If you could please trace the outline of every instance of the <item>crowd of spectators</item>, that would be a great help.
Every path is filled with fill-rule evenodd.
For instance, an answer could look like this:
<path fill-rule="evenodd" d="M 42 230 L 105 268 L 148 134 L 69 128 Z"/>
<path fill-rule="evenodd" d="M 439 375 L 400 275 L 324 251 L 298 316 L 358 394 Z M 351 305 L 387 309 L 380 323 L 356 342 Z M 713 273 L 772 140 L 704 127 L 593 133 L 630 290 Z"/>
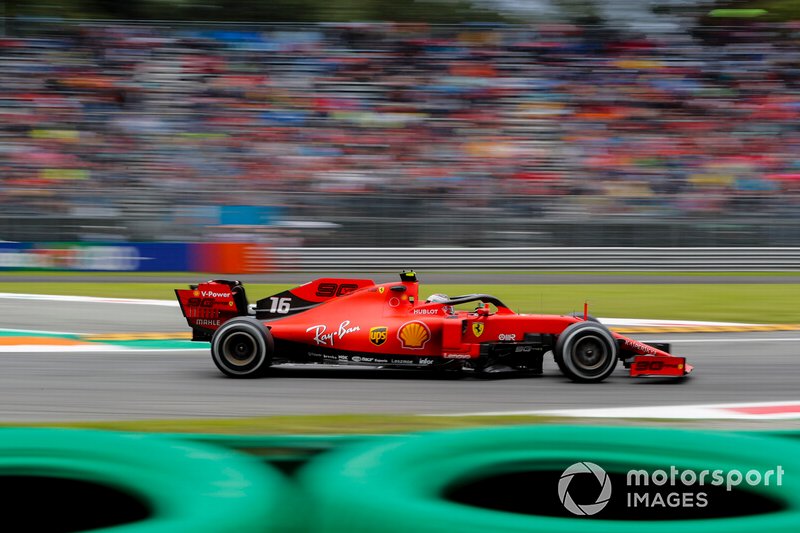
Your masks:
<path fill-rule="evenodd" d="M 381 24 L 250 27 L 146 24 L 34 23 L 17 27 L 0 40 L 0 198 L 5 214 L 102 214 L 136 217 L 168 216 L 177 223 L 204 224 L 214 204 L 281 205 L 288 216 L 351 214 L 400 216 L 368 199 L 394 197 L 446 213 L 504 210 L 525 217 L 640 214 L 653 217 L 732 216 L 780 216 L 800 209 L 800 27 L 790 24 L 749 24 L 735 28 L 645 36 L 566 24 L 519 26 L 441 26 Z"/>

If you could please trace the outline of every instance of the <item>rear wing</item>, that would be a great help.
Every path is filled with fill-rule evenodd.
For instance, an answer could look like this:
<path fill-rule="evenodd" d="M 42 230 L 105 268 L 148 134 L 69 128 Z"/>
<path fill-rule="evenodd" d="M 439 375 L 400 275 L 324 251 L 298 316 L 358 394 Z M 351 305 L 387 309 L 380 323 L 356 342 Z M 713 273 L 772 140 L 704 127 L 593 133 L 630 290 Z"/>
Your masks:
<path fill-rule="evenodd" d="M 248 304 L 244 288 L 239 281 L 231 280 L 212 280 L 192 286 L 188 289 L 176 289 L 175 293 L 182 312 L 193 332 L 192 340 L 199 341 L 209 341 L 215 330 L 228 320 L 237 316 L 243 316 L 248 314 Z"/>

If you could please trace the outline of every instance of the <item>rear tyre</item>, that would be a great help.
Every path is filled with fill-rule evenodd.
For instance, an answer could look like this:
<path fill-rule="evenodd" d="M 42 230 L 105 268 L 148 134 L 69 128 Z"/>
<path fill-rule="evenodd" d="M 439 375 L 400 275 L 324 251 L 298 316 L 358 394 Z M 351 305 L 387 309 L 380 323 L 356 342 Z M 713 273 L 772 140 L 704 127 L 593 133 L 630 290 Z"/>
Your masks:
<path fill-rule="evenodd" d="M 268 329 L 258 320 L 248 317 L 236 317 L 223 324 L 214 334 L 211 341 L 211 352 L 214 363 L 221 372 L 230 377 L 242 378 L 255 377 L 262 375 L 269 366 L 274 350 L 274 341 Z"/>
<path fill-rule="evenodd" d="M 559 336 L 554 351 L 554 358 L 560 370 L 570 379 L 577 382 L 599 382 L 607 378 L 616 368 L 618 358 L 616 342 L 610 332 L 601 324 L 589 321 L 570 324 Z"/>

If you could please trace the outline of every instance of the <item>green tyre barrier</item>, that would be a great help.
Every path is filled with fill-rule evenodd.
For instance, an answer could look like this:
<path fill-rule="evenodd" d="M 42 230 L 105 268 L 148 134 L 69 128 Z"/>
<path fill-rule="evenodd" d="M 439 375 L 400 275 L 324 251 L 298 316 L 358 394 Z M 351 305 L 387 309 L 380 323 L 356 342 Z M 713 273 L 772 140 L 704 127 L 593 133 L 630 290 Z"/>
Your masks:
<path fill-rule="evenodd" d="M 25 531 L 59 532 L 92 530 L 112 533 L 237 532 L 276 532 L 297 531 L 301 529 L 290 514 L 296 498 L 295 489 L 283 475 L 252 457 L 220 447 L 148 435 L 82 430 L 47 429 L 1 429 L 0 434 L 0 481 L 2 485 L 4 520 L 6 524 L 22 524 Z"/>
<path fill-rule="evenodd" d="M 229 448 L 257 457 L 261 461 L 274 467 L 291 478 L 296 471 L 311 459 L 316 456 L 341 446 L 366 441 L 380 437 L 365 435 L 237 435 L 211 434 L 172 434 L 172 436 L 196 442 L 206 443 Z"/>
<path fill-rule="evenodd" d="M 688 533 L 800 532 L 800 445 L 791 440 L 731 433 L 625 427 L 520 426 L 516 427 L 419 434 L 403 439 L 388 439 L 353 445 L 314 458 L 297 474 L 302 487 L 314 502 L 310 530 L 319 533 L 371 532 L 460 533 L 549 532 Z M 734 483 L 736 470 L 745 475 L 758 470 L 761 484 Z M 657 485 L 673 466 L 677 469 L 676 485 Z M 648 482 L 634 475 L 629 483 L 629 472 L 642 470 Z M 722 482 L 717 486 L 710 475 L 719 469 Z M 689 469 L 695 476 L 686 474 L 687 486 L 679 477 Z M 708 470 L 701 485 L 699 475 Z"/>
<path fill-rule="evenodd" d="M 777 429 L 773 430 L 744 430 L 739 432 L 739 433 L 752 436 L 765 436 L 785 438 L 790 439 L 794 439 L 800 442 L 800 430 L 796 429 Z"/>

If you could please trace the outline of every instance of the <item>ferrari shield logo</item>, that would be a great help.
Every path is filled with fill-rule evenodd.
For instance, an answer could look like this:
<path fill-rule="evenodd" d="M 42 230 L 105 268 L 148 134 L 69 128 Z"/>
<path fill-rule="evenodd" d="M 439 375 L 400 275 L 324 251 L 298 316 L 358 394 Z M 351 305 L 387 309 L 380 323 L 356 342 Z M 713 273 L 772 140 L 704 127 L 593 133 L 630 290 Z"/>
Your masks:
<path fill-rule="evenodd" d="M 379 293 L 382 294 L 384 293 L 385 289 L 384 287 L 379 287 L 378 290 Z"/>
<path fill-rule="evenodd" d="M 479 322 L 476 322 L 472 324 L 472 329 L 473 333 L 476 338 L 481 336 L 484 330 L 484 324 Z"/>
<path fill-rule="evenodd" d="M 369 339 L 371 343 L 377 346 L 384 344 L 387 339 L 388 335 L 388 327 L 374 327 L 369 330 Z"/>

